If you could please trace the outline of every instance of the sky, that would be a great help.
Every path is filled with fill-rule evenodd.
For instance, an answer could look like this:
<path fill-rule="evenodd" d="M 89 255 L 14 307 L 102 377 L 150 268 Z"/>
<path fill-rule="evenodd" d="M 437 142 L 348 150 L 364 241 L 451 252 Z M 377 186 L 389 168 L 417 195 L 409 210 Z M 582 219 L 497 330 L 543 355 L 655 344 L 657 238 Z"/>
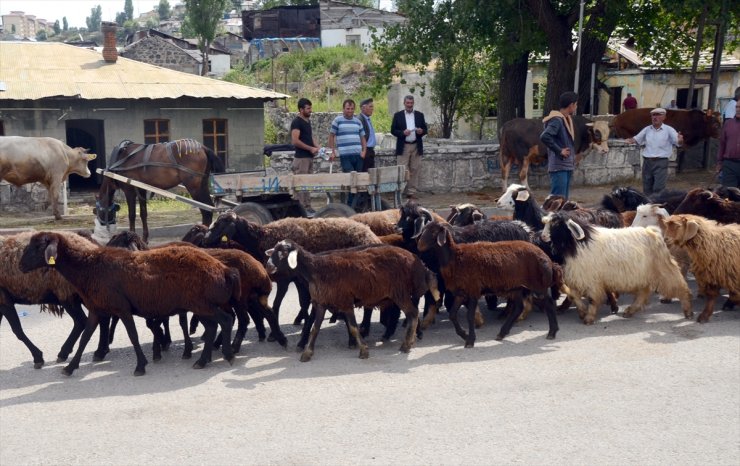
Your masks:
<path fill-rule="evenodd" d="M 22 11 L 26 14 L 32 14 L 38 18 L 45 19 L 52 25 L 56 19 L 62 24 L 62 18 L 66 16 L 70 27 L 86 27 L 85 19 L 91 15 L 91 10 L 100 4 L 102 10 L 102 21 L 115 21 L 116 14 L 124 10 L 125 0 L 0 0 L 0 14 L 6 14 L 12 11 Z M 156 9 L 160 0 L 133 0 L 134 13 L 135 17 L 142 13 Z M 180 2 L 169 0 L 171 7 Z"/>
<path fill-rule="evenodd" d="M 91 10 L 100 4 L 102 10 L 102 21 L 115 21 L 116 14 L 124 10 L 125 0 L 0 0 L 0 15 L 9 13 L 11 11 L 22 11 L 26 14 L 31 14 L 41 19 L 45 19 L 52 24 L 58 19 L 62 25 L 62 18 L 66 16 L 70 27 L 86 27 L 85 18 L 91 15 Z M 160 0 L 133 0 L 134 12 L 134 17 L 157 8 Z M 392 6 L 392 0 L 381 0 L 381 8 L 389 10 Z M 177 0 L 168 0 L 171 6 L 181 3 Z"/>

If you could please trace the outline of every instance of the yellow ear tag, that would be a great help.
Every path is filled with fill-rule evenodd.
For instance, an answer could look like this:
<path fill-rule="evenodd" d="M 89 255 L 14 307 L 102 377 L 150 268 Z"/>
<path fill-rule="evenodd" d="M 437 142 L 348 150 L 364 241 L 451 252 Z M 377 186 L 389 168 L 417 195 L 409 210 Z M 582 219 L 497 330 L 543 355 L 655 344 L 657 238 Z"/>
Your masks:
<path fill-rule="evenodd" d="M 56 262 L 54 257 L 52 257 L 54 256 L 50 257 L 48 261 L 48 265 L 53 265 L 51 266 L 55 265 Z"/>
<path fill-rule="evenodd" d="M 225 243 L 228 242 L 228 237 L 225 235 L 223 235 L 221 239 L 221 241 Z"/>

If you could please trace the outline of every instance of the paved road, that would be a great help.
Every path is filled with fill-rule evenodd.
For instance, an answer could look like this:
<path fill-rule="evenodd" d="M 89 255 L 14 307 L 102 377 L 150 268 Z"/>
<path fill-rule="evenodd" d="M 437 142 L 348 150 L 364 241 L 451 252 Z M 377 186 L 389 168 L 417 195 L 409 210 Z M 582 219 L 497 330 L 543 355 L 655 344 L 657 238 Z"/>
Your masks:
<path fill-rule="evenodd" d="M 609 315 L 605 305 L 595 326 L 580 325 L 574 312 L 561 316 L 557 340 L 546 341 L 546 317 L 535 312 L 503 342 L 493 341 L 499 326 L 489 311 L 475 348 L 465 349 L 444 315 L 408 355 L 397 352 L 401 341 L 380 342 L 381 328 L 377 323 L 372 332 L 370 358 L 362 361 L 346 345 L 346 330 L 342 324 L 324 324 L 313 361 L 300 364 L 297 354 L 270 343 L 247 342 L 232 367 L 219 358 L 200 372 L 178 357 L 183 343 L 173 327 L 176 342 L 160 363 L 149 363 L 146 377 L 133 377 L 134 356 L 124 332 L 119 332 L 107 361 L 93 364 L 90 348 L 74 377 L 63 376 L 53 358 L 69 330 L 71 321 L 39 313 L 37 307 L 21 306 L 22 322 L 31 338 L 45 351 L 48 366 L 34 371 L 28 351 L 15 339 L 7 324 L 0 326 L 0 464 L 323 464 L 667 464 L 738 464 L 740 453 L 740 312 L 718 312 L 706 326 L 682 319 L 678 304 L 660 304 L 654 296 L 648 310 L 630 319 Z M 292 289 L 281 320 L 292 346 L 297 341 L 296 328 L 290 325 L 297 302 Z M 149 334 L 140 322 L 139 333 L 150 355 Z"/>

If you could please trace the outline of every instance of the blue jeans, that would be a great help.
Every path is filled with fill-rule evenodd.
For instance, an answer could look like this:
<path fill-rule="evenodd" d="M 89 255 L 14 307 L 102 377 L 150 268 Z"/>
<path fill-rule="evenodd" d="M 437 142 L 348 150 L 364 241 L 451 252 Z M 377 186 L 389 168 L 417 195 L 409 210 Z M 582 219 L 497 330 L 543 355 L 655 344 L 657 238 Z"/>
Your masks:
<path fill-rule="evenodd" d="M 549 172 L 551 183 L 551 189 L 550 194 L 564 196 L 566 200 L 569 198 L 569 190 L 570 182 L 572 175 L 572 171 L 568 170 L 560 170 L 562 171 Z"/>
<path fill-rule="evenodd" d="M 341 167 L 343 172 L 348 173 L 353 172 L 351 171 L 361 172 L 363 167 L 363 160 L 360 154 L 356 154 L 354 155 L 346 155 L 340 156 L 340 161 Z M 355 195 L 354 193 L 349 193 L 347 199 L 347 205 L 353 206 Z"/>

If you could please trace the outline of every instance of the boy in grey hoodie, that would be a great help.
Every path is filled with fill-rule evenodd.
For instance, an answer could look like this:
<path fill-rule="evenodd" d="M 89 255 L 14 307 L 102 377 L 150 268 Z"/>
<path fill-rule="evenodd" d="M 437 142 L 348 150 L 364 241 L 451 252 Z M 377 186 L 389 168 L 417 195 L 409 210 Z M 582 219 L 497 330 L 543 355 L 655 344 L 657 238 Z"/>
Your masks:
<path fill-rule="evenodd" d="M 551 182 L 551 194 L 560 195 L 568 199 L 570 182 L 575 165 L 574 129 L 571 117 L 576 111 L 578 96 L 575 92 L 564 92 L 559 99 L 560 111 L 552 110 L 548 116 L 543 119 L 544 130 L 539 139 L 547 146 L 548 160 L 548 170 Z"/>

